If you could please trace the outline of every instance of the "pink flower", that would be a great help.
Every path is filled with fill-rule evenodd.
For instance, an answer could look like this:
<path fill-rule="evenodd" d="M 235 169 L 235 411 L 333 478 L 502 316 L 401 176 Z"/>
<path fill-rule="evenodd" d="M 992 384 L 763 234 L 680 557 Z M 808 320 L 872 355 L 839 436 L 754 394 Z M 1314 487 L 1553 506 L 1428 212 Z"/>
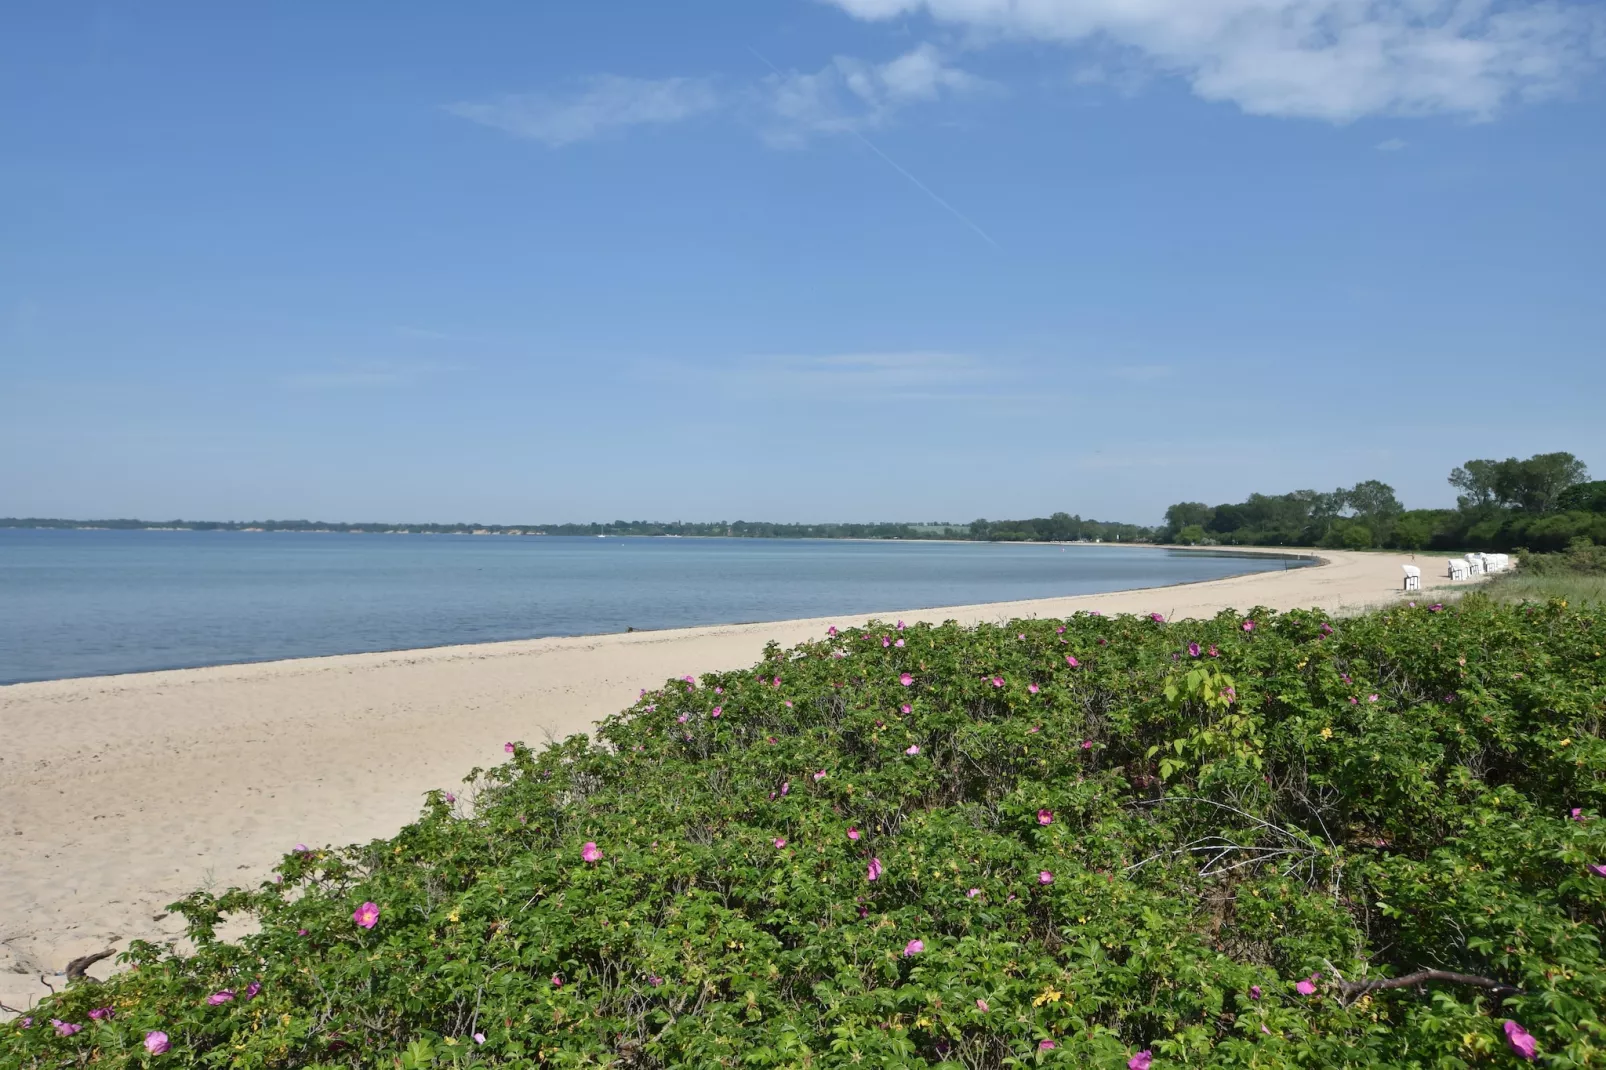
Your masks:
<path fill-rule="evenodd" d="M 1249 995 L 1252 1000 L 1259 1000 L 1262 996 L 1262 991 L 1259 985 L 1252 985 L 1249 990 Z"/>
<path fill-rule="evenodd" d="M 900 684 L 906 687 L 911 686 L 913 682 L 912 674 L 905 672 L 900 675 L 899 680 Z"/>
<path fill-rule="evenodd" d="M 1576 807 L 1570 811 L 1570 819 L 1574 821 L 1583 821 L 1582 808 Z"/>
<path fill-rule="evenodd" d="M 603 858 L 603 854 L 594 841 L 588 841 L 583 844 L 581 855 L 584 861 L 588 863 L 595 863 L 599 861 Z"/>
<path fill-rule="evenodd" d="M 1128 1070 L 1150 1070 L 1152 1062 L 1152 1053 L 1148 1050 L 1144 1050 L 1138 1052 L 1130 1058 L 1127 1064 Z"/>
<path fill-rule="evenodd" d="M 1072 655 L 1067 655 L 1065 660 L 1068 666 L 1074 668 L 1079 667 L 1079 662 L 1077 658 Z"/>
<path fill-rule="evenodd" d="M 1589 866 L 1589 868 L 1596 876 L 1606 877 L 1606 864 L 1594 864 Z"/>
<path fill-rule="evenodd" d="M 550 982 L 554 988 L 560 989 L 564 986 L 564 982 L 560 974 L 554 973 L 551 977 Z"/>
<path fill-rule="evenodd" d="M 1090 740 L 1084 740 L 1081 744 L 1081 749 L 1086 750 L 1092 749 L 1094 743 Z"/>
<path fill-rule="evenodd" d="M 1197 642 L 1190 642 L 1187 648 L 1189 655 L 1196 658 L 1200 656 L 1201 648 Z"/>
<path fill-rule="evenodd" d="M 1003 678 L 999 676 L 993 676 L 990 681 L 995 688 L 1001 688 L 1004 684 Z"/>
<path fill-rule="evenodd" d="M 1442 604 L 1435 604 L 1429 607 L 1430 612 L 1441 612 L 1444 608 Z"/>
<path fill-rule="evenodd" d="M 1053 812 L 1049 809 L 1039 809 L 1037 812 L 1037 820 L 1040 825 L 1045 826 L 1052 824 L 1053 820 Z"/>
<path fill-rule="evenodd" d="M 1255 622 L 1251 619 L 1247 619 L 1243 621 L 1241 626 L 1243 631 L 1248 632 L 1252 632 L 1255 628 Z"/>
<path fill-rule="evenodd" d="M 688 720 L 688 714 L 682 712 L 677 718 L 677 723 L 685 724 Z"/>
<path fill-rule="evenodd" d="M 966 894 L 967 898 L 972 899 L 980 895 L 982 890 L 973 887 L 968 890 Z"/>
<path fill-rule="evenodd" d="M 891 638 L 884 636 L 882 638 L 882 644 L 885 649 L 891 646 Z"/>
<path fill-rule="evenodd" d="M 1325 636 L 1333 634 L 1334 630 L 1330 624 L 1324 622 L 1319 627 L 1320 633 Z"/>
<path fill-rule="evenodd" d="M 1368 703 L 1375 703 L 1379 700 L 1379 696 L 1377 693 L 1373 693 L 1368 696 Z"/>
<path fill-rule="evenodd" d="M 653 974 L 655 975 L 649 975 L 648 980 L 649 984 L 654 987 L 658 987 L 662 985 L 664 980 L 661 976 Z"/>
<path fill-rule="evenodd" d="M 867 868 L 867 880 L 872 882 L 878 880 L 884 870 L 881 861 L 878 857 L 872 857 L 869 862 Z"/>
<path fill-rule="evenodd" d="M 1150 619 L 1154 622 L 1163 623 L 1165 619 L 1163 615 L 1158 613 L 1150 613 Z"/>
<path fill-rule="evenodd" d="M 504 745 L 504 751 L 507 753 L 514 753 L 515 747 L 512 742 L 506 742 Z"/>
<path fill-rule="evenodd" d="M 977 1009 L 986 1014 L 990 1009 L 989 1005 L 985 999 L 978 998 L 975 1002 Z"/>
<path fill-rule="evenodd" d="M 1038 734 L 1041 730 L 1041 726 L 1034 726 L 1028 729 L 1028 734 Z"/>
<path fill-rule="evenodd" d="M 695 681 L 694 676 L 688 675 L 683 677 L 684 682 L 689 685 L 695 686 Z"/>
<path fill-rule="evenodd" d="M 1535 1038 L 1519 1024 L 1512 1020 L 1506 1020 L 1503 1024 L 1503 1028 L 1512 1051 L 1523 1059 L 1531 1061 L 1535 1059 L 1537 1054 L 1537 1046 Z"/>
<path fill-rule="evenodd" d="M 723 694 L 723 688 L 716 686 L 714 689 L 714 693 L 717 695 Z"/>
<path fill-rule="evenodd" d="M 53 1018 L 50 1021 L 58 1036 L 63 1037 L 68 1037 L 80 1032 L 84 1028 L 82 1024 L 69 1023 Z"/>
<path fill-rule="evenodd" d="M 208 996 L 206 1000 L 207 1004 L 215 1006 L 224 1004 L 231 1001 L 235 998 L 235 992 L 226 989 L 215 992 Z"/>
<path fill-rule="evenodd" d="M 1028 684 L 1028 692 L 1032 694 L 1037 694 L 1040 690 L 1038 685 L 1034 682 Z"/>
<path fill-rule="evenodd" d="M 793 704 L 791 700 L 787 700 L 783 703 L 788 709 L 793 708 Z"/>
<path fill-rule="evenodd" d="M 380 909 L 373 901 L 366 901 L 355 910 L 352 916 L 355 923 L 362 928 L 371 930 L 376 925 L 380 915 Z"/>
<path fill-rule="evenodd" d="M 456 801 L 456 795 L 450 792 L 446 792 L 444 795 L 444 800 L 449 804 L 454 804 Z"/>
<path fill-rule="evenodd" d="M 921 953 L 925 950 L 923 942 L 918 939 L 912 939 L 906 945 L 903 952 L 903 957 L 909 957 Z"/>
<path fill-rule="evenodd" d="M 711 716 L 714 718 L 719 718 L 722 714 L 722 706 L 714 706 L 711 712 Z"/>
<path fill-rule="evenodd" d="M 1217 649 L 1214 645 L 1211 645 L 1206 652 L 1209 657 L 1215 658 L 1219 657 L 1219 653 Z"/>
<path fill-rule="evenodd" d="M 93 1020 L 111 1020 L 115 1015 L 114 1007 L 109 1006 L 89 1010 L 89 1017 Z"/>
<path fill-rule="evenodd" d="M 828 636 L 835 637 L 838 633 L 838 629 L 833 625 L 828 627 L 827 632 Z"/>
<path fill-rule="evenodd" d="M 905 623 L 901 619 L 896 622 L 896 630 L 901 631 L 905 629 Z"/>
<path fill-rule="evenodd" d="M 850 827 L 847 831 L 847 835 L 850 840 L 856 842 L 860 839 L 860 831 L 855 827 Z"/>
<path fill-rule="evenodd" d="M 1023 633 L 1021 633 L 1017 635 L 1019 640 L 1025 640 L 1027 636 Z"/>
<path fill-rule="evenodd" d="M 825 770 L 822 769 L 817 771 L 813 775 L 813 779 L 817 782 L 825 778 L 827 774 Z"/>
<path fill-rule="evenodd" d="M 773 678 L 773 686 L 777 688 L 781 687 L 782 683 L 781 677 L 777 676 Z"/>
<path fill-rule="evenodd" d="M 1041 1051 L 1053 1050 L 1058 1046 L 1051 1040 L 1045 1039 L 1040 1041 L 1038 1048 Z"/>
<path fill-rule="evenodd" d="M 912 707 L 907 704 L 903 704 L 900 708 L 902 714 L 907 715 L 912 712 Z"/>
<path fill-rule="evenodd" d="M 1348 699 L 1352 705 L 1359 705 L 1359 700 L 1353 696 Z"/>
<path fill-rule="evenodd" d="M 1307 996 L 1313 995 L 1316 991 L 1315 985 L 1309 979 L 1298 981 L 1295 986 L 1296 990 L 1300 995 Z"/>
<path fill-rule="evenodd" d="M 486 1038 L 484 1034 L 479 1032 L 472 1034 L 472 1038 L 477 1045 L 482 1045 L 486 1042 Z"/>
<path fill-rule="evenodd" d="M 790 789 L 790 785 L 789 781 L 784 781 L 778 793 L 783 797 L 789 794 Z"/>
<path fill-rule="evenodd" d="M 1047 885 L 1052 883 L 1054 879 L 1053 875 L 1050 871 L 1044 870 L 1039 872 L 1038 877 L 1038 883 L 1041 885 Z"/>
<path fill-rule="evenodd" d="M 773 840 L 775 848 L 780 849 L 785 847 L 787 842 L 785 838 L 778 837 Z"/>
<path fill-rule="evenodd" d="M 909 756 L 914 756 L 920 754 L 920 749 L 918 744 L 911 744 L 905 751 L 904 753 Z"/>
<path fill-rule="evenodd" d="M 152 1055 L 164 1054 L 170 1050 L 170 1040 L 166 1033 L 160 1030 L 147 1032 L 143 1043 L 146 1050 Z"/>

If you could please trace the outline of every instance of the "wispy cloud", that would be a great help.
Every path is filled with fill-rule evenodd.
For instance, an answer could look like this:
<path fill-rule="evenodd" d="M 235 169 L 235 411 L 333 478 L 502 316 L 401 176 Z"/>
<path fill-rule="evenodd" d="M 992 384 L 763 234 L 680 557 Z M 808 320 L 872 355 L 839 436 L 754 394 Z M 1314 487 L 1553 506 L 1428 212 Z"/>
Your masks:
<path fill-rule="evenodd" d="M 1403 139 L 1395 138 L 1390 138 L 1376 144 L 1374 148 L 1379 151 L 1386 152 L 1397 152 L 1406 148 L 1409 143 Z"/>
<path fill-rule="evenodd" d="M 815 71 L 784 71 L 763 60 L 772 72 L 761 80 L 719 83 L 709 78 L 676 77 L 653 80 L 599 74 L 566 91 L 508 94 L 485 101 L 458 102 L 445 107 L 450 114 L 556 148 L 590 140 L 625 128 L 673 124 L 720 111 L 751 123 L 771 144 L 793 146 L 819 135 L 860 133 L 883 127 L 903 109 L 989 88 L 988 82 L 947 62 L 935 46 L 928 42 L 881 64 L 841 55 Z"/>
<path fill-rule="evenodd" d="M 1367 116 L 1448 114 L 1488 119 L 1506 105 L 1565 93 L 1606 57 L 1606 11 L 1600 4 L 1567 0 L 1261 0 L 961 0 L 829 0 L 856 17 L 875 21 L 922 13 L 939 22 L 1000 38 L 1122 49 L 1153 69 L 1185 78 L 1200 98 L 1231 103 L 1252 114 L 1307 117 L 1344 122 Z"/>
<path fill-rule="evenodd" d="M 723 100 L 710 79 L 675 77 L 655 80 L 602 75 L 588 79 L 571 93 L 508 94 L 485 102 L 463 102 L 446 106 L 450 113 L 513 135 L 558 147 L 590 139 L 621 128 L 677 123 L 720 108 Z"/>
<path fill-rule="evenodd" d="M 797 145 L 814 134 L 861 133 L 883 127 L 900 111 L 912 105 L 937 101 L 947 96 L 973 93 L 992 87 L 989 82 L 946 62 L 937 48 L 927 42 L 885 63 L 873 64 L 853 57 L 839 56 L 815 72 L 783 71 L 776 68 L 753 93 L 763 113 L 763 131 L 767 140 L 780 145 Z"/>

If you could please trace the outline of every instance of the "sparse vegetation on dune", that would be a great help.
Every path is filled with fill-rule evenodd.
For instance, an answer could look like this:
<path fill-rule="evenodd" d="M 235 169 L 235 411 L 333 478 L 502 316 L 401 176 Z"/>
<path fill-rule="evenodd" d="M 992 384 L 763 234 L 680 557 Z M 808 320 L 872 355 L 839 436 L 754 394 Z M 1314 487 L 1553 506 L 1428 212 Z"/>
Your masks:
<path fill-rule="evenodd" d="M 1472 599 L 1456 606 L 1403 606 L 1351 619 L 1257 611 L 1198 622 L 1088 616 L 967 629 L 875 625 L 769 654 L 751 670 L 672 681 L 586 736 L 539 750 L 513 744 L 505 765 L 474 773 L 461 793 L 432 792 L 419 819 L 392 839 L 344 850 L 293 850 L 263 887 L 184 900 L 194 954 L 137 944 L 128 970 L 103 983 L 84 980 L 0 1030 L 0 1066 L 927 1066 L 1245 1067 L 1599 1065 L 1606 1060 L 1606 819 L 1606 618 L 1593 609 Z M 254 914 L 260 931 L 235 944 L 212 939 L 220 918 Z"/>

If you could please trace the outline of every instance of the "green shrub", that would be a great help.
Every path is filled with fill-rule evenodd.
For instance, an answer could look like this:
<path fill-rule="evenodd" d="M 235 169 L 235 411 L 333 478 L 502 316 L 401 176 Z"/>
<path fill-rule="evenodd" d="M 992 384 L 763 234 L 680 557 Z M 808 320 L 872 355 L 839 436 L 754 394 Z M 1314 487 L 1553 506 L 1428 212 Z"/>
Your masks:
<path fill-rule="evenodd" d="M 417 823 L 369 846 L 290 853 L 262 887 L 184 899 L 193 955 L 136 943 L 122 975 L 75 985 L 0 1031 L 0 1067 L 131 1066 L 1086 1066 L 1118 1068 L 1148 1050 L 1156 1067 L 1515 1066 L 1503 1022 L 1521 1022 L 1547 1066 L 1599 1066 L 1606 1057 L 1605 966 L 1606 866 L 1606 622 L 1592 611 L 1471 599 L 1461 606 L 1399 608 L 1350 620 L 1260 611 L 1197 623 L 1089 616 L 974 628 L 877 625 L 768 654 L 754 669 L 670 683 L 585 736 L 537 752 L 518 745 L 504 766 L 472 773 L 460 798 L 432 791 Z M 1423 968 L 1477 975 L 1505 988 L 1438 982 L 1362 993 L 1350 986 Z M 223 915 L 256 917 L 261 931 L 233 944 L 212 937 Z M 160 1029 L 172 1050 L 150 1057 L 142 1043 Z M 48 1019 L 86 1027 L 62 1037 Z"/>

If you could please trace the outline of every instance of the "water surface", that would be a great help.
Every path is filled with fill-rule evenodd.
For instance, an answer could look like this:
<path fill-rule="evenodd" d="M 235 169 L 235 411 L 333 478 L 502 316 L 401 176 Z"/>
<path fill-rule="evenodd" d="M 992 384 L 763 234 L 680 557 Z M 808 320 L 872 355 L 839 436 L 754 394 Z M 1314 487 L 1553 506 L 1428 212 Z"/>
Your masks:
<path fill-rule="evenodd" d="M 621 538 L 0 529 L 0 683 L 440 645 L 847 614 L 1082 594 L 1167 585 L 1300 565 L 1301 561 L 1136 547 L 825 540 Z"/>

